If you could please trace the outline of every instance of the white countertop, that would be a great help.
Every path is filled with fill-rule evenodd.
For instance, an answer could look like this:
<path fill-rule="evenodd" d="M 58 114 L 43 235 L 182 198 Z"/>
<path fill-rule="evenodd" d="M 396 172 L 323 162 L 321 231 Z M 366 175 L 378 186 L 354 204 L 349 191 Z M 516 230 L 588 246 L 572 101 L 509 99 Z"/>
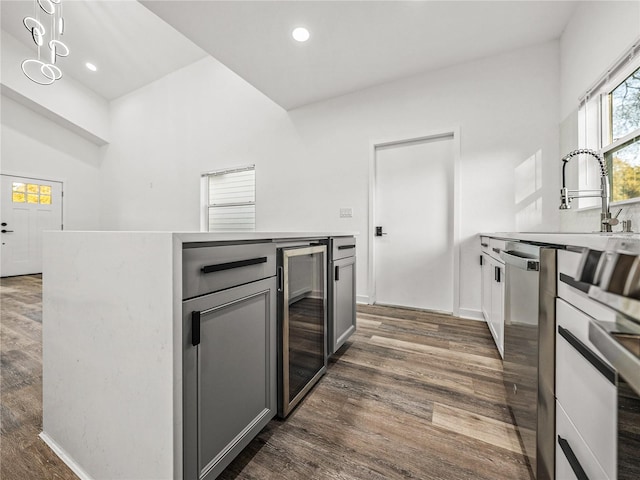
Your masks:
<path fill-rule="evenodd" d="M 605 250 L 608 243 L 626 239 L 634 243 L 640 243 L 640 234 L 636 233 L 630 233 L 624 234 L 619 232 L 607 233 L 582 233 L 560 232 L 495 232 L 493 233 L 482 233 L 481 236 L 503 239 L 543 243 L 566 246 L 583 247 L 599 250 Z"/>
<path fill-rule="evenodd" d="M 221 233 L 199 232 L 174 232 L 172 233 L 184 243 L 195 242 L 215 242 L 238 241 L 273 240 L 288 240 L 335 237 L 355 236 L 359 234 L 352 232 L 291 232 L 281 231 L 275 232 L 249 231 L 247 232 L 229 232 Z"/>
<path fill-rule="evenodd" d="M 264 240 L 268 241 L 275 240 L 291 240 L 336 237 L 342 237 L 357 236 L 358 232 L 337 232 L 297 231 L 253 231 L 217 232 L 183 232 L 161 231 L 72 231 L 67 230 L 47 232 L 52 234 L 67 235 L 81 234 L 84 235 L 116 235 L 120 234 L 133 235 L 162 235 L 171 236 L 179 240 L 183 243 L 198 242 L 216 242 L 249 241 Z"/>

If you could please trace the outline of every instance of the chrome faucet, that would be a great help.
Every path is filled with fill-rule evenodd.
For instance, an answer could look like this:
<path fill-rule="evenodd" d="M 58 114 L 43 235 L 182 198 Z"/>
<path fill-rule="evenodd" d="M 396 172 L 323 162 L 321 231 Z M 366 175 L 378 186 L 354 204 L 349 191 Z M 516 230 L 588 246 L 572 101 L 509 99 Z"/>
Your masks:
<path fill-rule="evenodd" d="M 610 186 L 606 166 L 602 156 L 594 150 L 586 149 L 578 149 L 569 153 L 562 158 L 563 165 L 562 170 L 562 180 L 561 199 L 560 210 L 570 209 L 572 199 L 577 198 L 596 197 L 600 197 L 602 205 L 600 228 L 600 232 L 612 232 L 612 226 L 619 224 L 617 217 L 620 212 L 612 219 L 610 209 Z M 601 188 L 597 190 L 569 190 L 566 186 L 565 168 L 570 159 L 581 154 L 587 154 L 592 156 L 598 161 L 600 169 Z"/>

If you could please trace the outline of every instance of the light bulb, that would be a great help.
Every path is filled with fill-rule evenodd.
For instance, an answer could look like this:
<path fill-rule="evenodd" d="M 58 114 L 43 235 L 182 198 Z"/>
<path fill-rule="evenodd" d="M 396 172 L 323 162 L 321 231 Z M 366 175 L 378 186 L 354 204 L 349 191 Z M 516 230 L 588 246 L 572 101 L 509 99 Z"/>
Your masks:
<path fill-rule="evenodd" d="M 304 42 L 308 40 L 310 36 L 309 32 L 306 28 L 302 27 L 296 27 L 292 32 L 292 36 L 296 41 L 300 42 Z"/>

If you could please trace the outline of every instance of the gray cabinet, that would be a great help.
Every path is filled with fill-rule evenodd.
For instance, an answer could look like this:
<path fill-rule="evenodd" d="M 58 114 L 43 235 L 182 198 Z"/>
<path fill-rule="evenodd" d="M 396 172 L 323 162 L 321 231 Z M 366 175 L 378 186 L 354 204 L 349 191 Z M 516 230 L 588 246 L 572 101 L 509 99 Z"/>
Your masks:
<path fill-rule="evenodd" d="M 183 346 L 184 478 L 188 480 L 215 478 L 269 421 L 276 414 L 277 404 L 276 361 L 276 278 L 271 277 L 183 302 Z"/>
<path fill-rule="evenodd" d="M 339 237 L 331 239 L 330 249 L 331 253 L 331 259 L 329 263 L 329 306 L 328 339 L 328 354 L 334 354 L 356 330 L 356 276 L 355 237 Z"/>
<path fill-rule="evenodd" d="M 355 257 L 349 257 L 334 262 L 333 275 L 333 317 L 332 331 L 330 335 L 330 340 L 332 343 L 331 353 L 335 353 L 355 331 L 356 327 L 355 293 L 356 283 L 356 261 Z"/>

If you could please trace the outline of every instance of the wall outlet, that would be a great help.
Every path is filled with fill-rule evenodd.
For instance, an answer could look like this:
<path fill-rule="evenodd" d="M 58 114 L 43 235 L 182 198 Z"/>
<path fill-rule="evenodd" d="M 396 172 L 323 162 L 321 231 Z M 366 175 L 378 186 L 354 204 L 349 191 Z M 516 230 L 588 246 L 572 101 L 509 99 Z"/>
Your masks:
<path fill-rule="evenodd" d="M 340 218 L 352 218 L 353 216 L 353 208 L 349 207 L 345 208 L 340 208 Z"/>

